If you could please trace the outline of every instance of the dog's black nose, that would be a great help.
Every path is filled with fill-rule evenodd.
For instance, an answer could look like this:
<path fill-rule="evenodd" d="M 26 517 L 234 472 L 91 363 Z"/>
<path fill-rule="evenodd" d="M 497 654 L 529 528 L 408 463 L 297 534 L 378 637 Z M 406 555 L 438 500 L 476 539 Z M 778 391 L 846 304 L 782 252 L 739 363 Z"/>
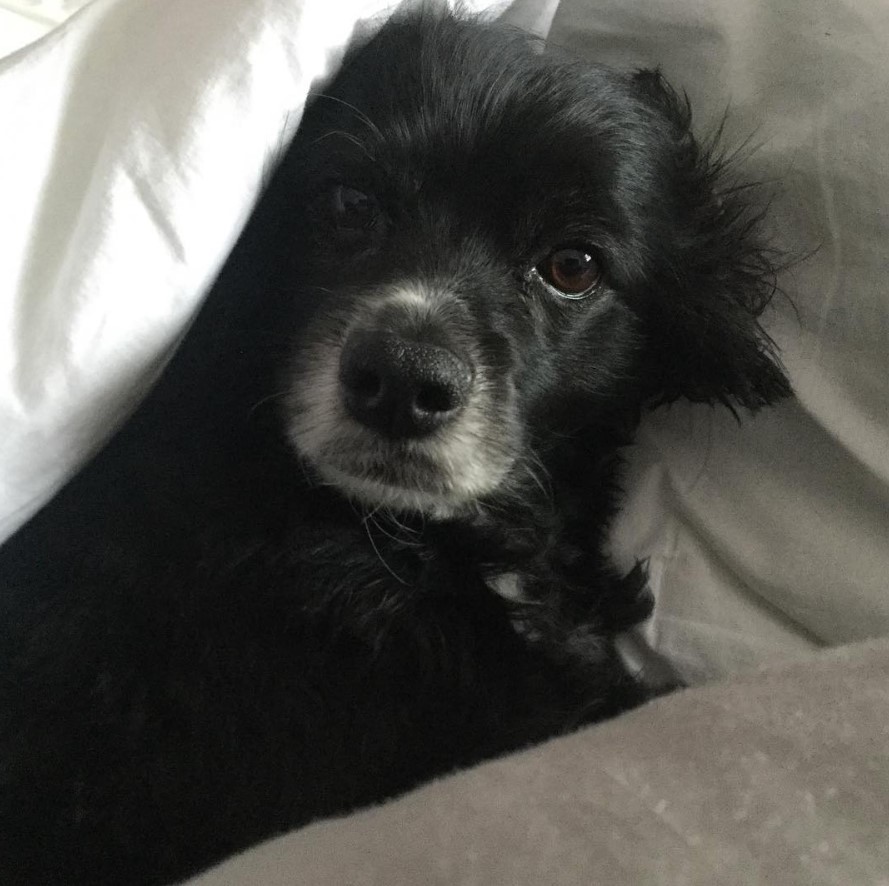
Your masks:
<path fill-rule="evenodd" d="M 443 426 L 456 417 L 468 398 L 472 381 L 472 372 L 469 366 L 453 352 L 441 346 L 410 341 L 393 334 L 370 331 L 355 331 L 349 337 L 343 350 L 340 365 L 340 383 L 345 404 L 351 416 L 366 426 L 389 436 L 402 438 L 423 436 Z"/>

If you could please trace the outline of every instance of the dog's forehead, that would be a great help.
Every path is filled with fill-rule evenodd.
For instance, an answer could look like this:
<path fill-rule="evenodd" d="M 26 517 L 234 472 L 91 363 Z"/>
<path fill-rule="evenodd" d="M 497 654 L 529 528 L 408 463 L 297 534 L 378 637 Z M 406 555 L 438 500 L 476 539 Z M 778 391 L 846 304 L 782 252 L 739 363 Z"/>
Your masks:
<path fill-rule="evenodd" d="M 628 78 L 610 70 L 540 55 L 525 38 L 496 29 L 470 28 L 459 22 L 444 21 L 436 28 L 386 30 L 347 63 L 321 103 L 320 136 L 339 134 L 337 150 L 354 164 L 370 161 L 407 180 L 411 174 L 466 183 L 508 187 L 518 178 L 555 186 L 599 181 L 624 156 L 639 114 L 639 103 L 631 94 Z"/>
<path fill-rule="evenodd" d="M 391 179 L 401 175 L 409 182 L 411 173 L 427 187 L 439 184 L 445 189 L 454 188 L 514 192 L 517 188 L 545 192 L 560 188 L 595 188 L 605 183 L 614 167 L 620 160 L 607 136 L 591 121 L 582 125 L 562 109 L 535 107 L 531 97 L 521 96 L 489 113 L 474 113 L 458 105 L 450 114 L 445 103 L 412 109 L 395 119 L 381 124 L 380 163 L 387 168 Z"/>

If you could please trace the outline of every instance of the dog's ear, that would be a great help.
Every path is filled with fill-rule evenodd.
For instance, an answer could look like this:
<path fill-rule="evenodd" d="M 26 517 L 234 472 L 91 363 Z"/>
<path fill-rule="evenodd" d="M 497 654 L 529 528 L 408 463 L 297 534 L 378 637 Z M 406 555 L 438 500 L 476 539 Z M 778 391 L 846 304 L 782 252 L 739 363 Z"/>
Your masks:
<path fill-rule="evenodd" d="M 700 402 L 722 403 L 734 411 L 736 405 L 753 410 L 791 394 L 791 387 L 777 356 L 774 343 L 760 325 L 759 318 L 775 292 L 776 254 L 765 246 L 761 230 L 763 210 L 754 206 L 755 187 L 732 180 L 732 162 L 717 151 L 718 133 L 709 144 L 700 144 L 691 132 L 691 113 L 687 98 L 678 96 L 657 71 L 642 71 L 634 75 L 634 85 L 659 120 L 658 128 L 666 141 L 667 162 L 663 169 L 665 218 L 660 228 L 665 235 L 655 247 L 659 272 L 652 299 L 646 301 L 647 325 L 650 332 L 648 347 L 653 362 L 645 376 L 653 380 L 652 401 L 667 402 L 683 397 Z"/>

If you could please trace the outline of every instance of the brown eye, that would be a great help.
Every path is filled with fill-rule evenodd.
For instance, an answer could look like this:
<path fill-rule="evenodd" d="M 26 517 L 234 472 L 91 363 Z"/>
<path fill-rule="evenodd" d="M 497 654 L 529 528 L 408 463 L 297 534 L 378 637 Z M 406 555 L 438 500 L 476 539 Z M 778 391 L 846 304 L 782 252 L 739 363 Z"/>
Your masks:
<path fill-rule="evenodd" d="M 591 249 L 580 247 L 561 247 L 551 252 L 537 268 L 538 273 L 553 287 L 567 298 L 580 298 L 588 295 L 601 279 L 601 270 Z"/>
<path fill-rule="evenodd" d="M 336 185 L 331 193 L 331 208 L 337 227 L 345 231 L 361 231 L 373 227 L 377 214 L 377 204 L 372 197 L 357 189 L 343 185 Z"/>

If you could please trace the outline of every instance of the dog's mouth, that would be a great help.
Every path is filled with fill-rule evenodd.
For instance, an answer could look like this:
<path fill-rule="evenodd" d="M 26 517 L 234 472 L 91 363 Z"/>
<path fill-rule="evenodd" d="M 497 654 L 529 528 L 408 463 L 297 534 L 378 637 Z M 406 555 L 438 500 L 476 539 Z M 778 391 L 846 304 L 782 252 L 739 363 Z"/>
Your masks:
<path fill-rule="evenodd" d="M 368 507 L 389 509 L 401 512 L 421 513 L 436 519 L 450 519 L 458 516 L 470 509 L 478 496 L 470 490 L 456 487 L 438 471 L 423 477 L 413 471 L 401 471 L 398 464 L 353 463 L 339 464 L 334 461 L 324 461 L 316 464 L 317 471 L 325 481 L 330 483 L 351 498 Z"/>
<path fill-rule="evenodd" d="M 457 426 L 449 431 L 421 441 L 396 441 L 384 439 L 359 427 L 344 416 L 339 419 L 337 429 L 327 445 L 316 449 L 312 434 L 299 433 L 300 422 L 294 422 L 294 438 L 298 448 L 322 479 L 364 506 L 420 514 L 437 519 L 450 519 L 469 512 L 478 500 L 494 491 L 503 481 L 514 461 L 512 454 L 490 449 L 476 436 Z"/>

